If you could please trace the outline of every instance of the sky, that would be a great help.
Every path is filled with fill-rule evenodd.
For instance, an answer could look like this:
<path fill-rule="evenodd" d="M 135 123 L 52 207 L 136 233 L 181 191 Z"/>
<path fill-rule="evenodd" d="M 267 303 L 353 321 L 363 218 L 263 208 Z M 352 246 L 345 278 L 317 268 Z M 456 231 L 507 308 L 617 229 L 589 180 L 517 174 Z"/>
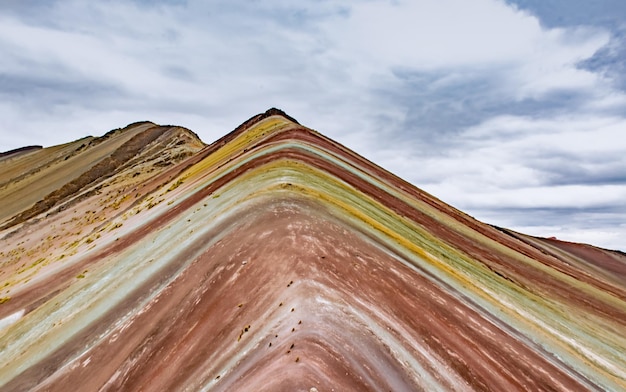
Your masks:
<path fill-rule="evenodd" d="M 27 145 L 55 145 L 145 120 L 191 128 L 206 142 L 214 141 L 251 116 L 274 106 L 283 109 L 301 123 L 325 134 L 413 184 L 482 221 L 530 234 L 586 243 L 626 251 L 626 2 L 622 0 L 215 0 L 108 1 L 64 0 L 4 0 L 0 6 L 0 152 Z"/>

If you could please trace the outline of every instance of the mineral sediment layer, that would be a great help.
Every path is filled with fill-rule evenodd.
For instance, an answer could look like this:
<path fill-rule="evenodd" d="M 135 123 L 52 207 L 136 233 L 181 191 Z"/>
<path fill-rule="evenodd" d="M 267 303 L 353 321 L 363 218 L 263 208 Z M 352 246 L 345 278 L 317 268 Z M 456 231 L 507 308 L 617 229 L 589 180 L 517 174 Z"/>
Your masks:
<path fill-rule="evenodd" d="M 0 391 L 128 390 L 303 391 L 377 391 L 454 390 L 530 391 L 626 390 L 626 254 L 585 245 L 534 237 L 486 225 L 405 182 L 274 108 L 253 118 L 207 147 L 189 130 L 140 122 L 106 135 L 48 148 L 30 148 L 0 157 Z"/>

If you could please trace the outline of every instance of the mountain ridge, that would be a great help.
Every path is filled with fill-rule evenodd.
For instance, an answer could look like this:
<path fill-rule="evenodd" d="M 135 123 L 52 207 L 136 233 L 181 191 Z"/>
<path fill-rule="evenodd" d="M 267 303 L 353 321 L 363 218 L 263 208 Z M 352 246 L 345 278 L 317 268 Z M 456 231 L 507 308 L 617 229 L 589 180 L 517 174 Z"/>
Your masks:
<path fill-rule="evenodd" d="M 484 224 L 388 172 L 314 130 L 302 126 L 276 108 L 250 118 L 230 133 L 206 146 L 193 143 L 193 136 L 183 131 L 179 136 L 195 147 L 173 164 L 165 165 L 163 155 L 176 156 L 176 137 L 144 145 L 142 157 L 131 158 L 98 184 L 83 187 L 66 207 L 0 231 L 2 246 L 0 254 L 0 351 L 0 387 L 8 390 L 32 389 L 65 390 L 80 381 L 84 390 L 188 389 L 241 390 L 275 389 L 408 390 L 420 389 L 491 390 L 596 390 L 626 388 L 622 353 L 626 340 L 620 333 L 626 319 L 625 259 L 595 247 L 571 247 Z"/>
<path fill-rule="evenodd" d="M 117 143 L 107 152 L 100 154 L 85 164 L 88 168 L 77 173 L 77 177 L 54 182 L 58 187 L 51 186 L 46 189 L 52 191 L 46 194 L 31 207 L 14 216 L 2 226 L 2 230 L 8 228 L 24 221 L 52 208 L 66 198 L 71 196 L 85 187 L 95 182 L 101 181 L 111 176 L 126 163 L 132 159 L 151 143 L 167 132 L 171 133 L 180 130 L 189 134 L 188 142 L 192 144 L 203 144 L 196 134 L 184 128 L 171 126 L 160 126 L 147 122 L 138 122 L 121 129 L 112 130 L 101 137 L 86 137 L 70 143 L 77 144 L 83 141 L 77 148 L 56 157 L 51 161 L 46 161 L 40 166 L 5 181 L 0 188 L 6 188 L 9 183 L 14 184 L 44 171 L 43 175 L 51 175 L 45 172 L 63 170 L 58 167 L 63 162 L 97 149 L 98 145 L 119 135 L 124 138 L 121 143 Z M 58 146 L 53 146 L 47 149 L 37 150 L 41 155 L 45 154 L 47 150 L 58 148 Z M 172 164 L 183 158 L 183 156 L 170 157 Z M 133 134 L 140 126 L 147 127 L 137 133 Z"/>

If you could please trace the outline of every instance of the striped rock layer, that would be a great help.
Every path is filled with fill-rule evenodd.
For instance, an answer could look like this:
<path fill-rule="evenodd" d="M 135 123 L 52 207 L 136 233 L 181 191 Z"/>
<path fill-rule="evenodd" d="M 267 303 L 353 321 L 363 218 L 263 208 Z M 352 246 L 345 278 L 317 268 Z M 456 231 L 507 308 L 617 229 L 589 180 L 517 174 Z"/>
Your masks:
<path fill-rule="evenodd" d="M 187 129 L 136 123 L 93 145 L 87 140 L 46 149 L 32 149 L 0 157 L 1 224 L 0 289 L 0 391 L 44 390 L 135 391 L 213 390 L 218 391 L 415 391 L 455 390 L 530 391 L 626 390 L 626 255 L 589 246 L 536 238 L 483 224 L 409 184 L 273 108 L 249 120 L 225 137 L 206 147 Z"/>

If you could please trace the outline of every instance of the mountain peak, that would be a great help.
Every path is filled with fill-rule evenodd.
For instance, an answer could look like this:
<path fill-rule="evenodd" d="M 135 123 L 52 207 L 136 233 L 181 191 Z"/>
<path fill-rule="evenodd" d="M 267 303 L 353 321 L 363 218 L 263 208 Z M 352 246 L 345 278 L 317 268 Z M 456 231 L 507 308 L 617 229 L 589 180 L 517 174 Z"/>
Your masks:
<path fill-rule="evenodd" d="M 102 390 L 491 390 L 626 390 L 623 354 L 626 350 L 626 256 L 596 248 L 534 238 L 479 222 L 377 166 L 330 139 L 302 125 L 277 108 L 252 117 L 207 147 L 188 129 L 142 122 L 133 124 L 95 143 L 91 138 L 26 154 L 0 163 L 1 220 L 6 224 L 0 231 L 0 388 L 4 390 Z M 32 212 L 32 202 L 52 202 Z"/>

